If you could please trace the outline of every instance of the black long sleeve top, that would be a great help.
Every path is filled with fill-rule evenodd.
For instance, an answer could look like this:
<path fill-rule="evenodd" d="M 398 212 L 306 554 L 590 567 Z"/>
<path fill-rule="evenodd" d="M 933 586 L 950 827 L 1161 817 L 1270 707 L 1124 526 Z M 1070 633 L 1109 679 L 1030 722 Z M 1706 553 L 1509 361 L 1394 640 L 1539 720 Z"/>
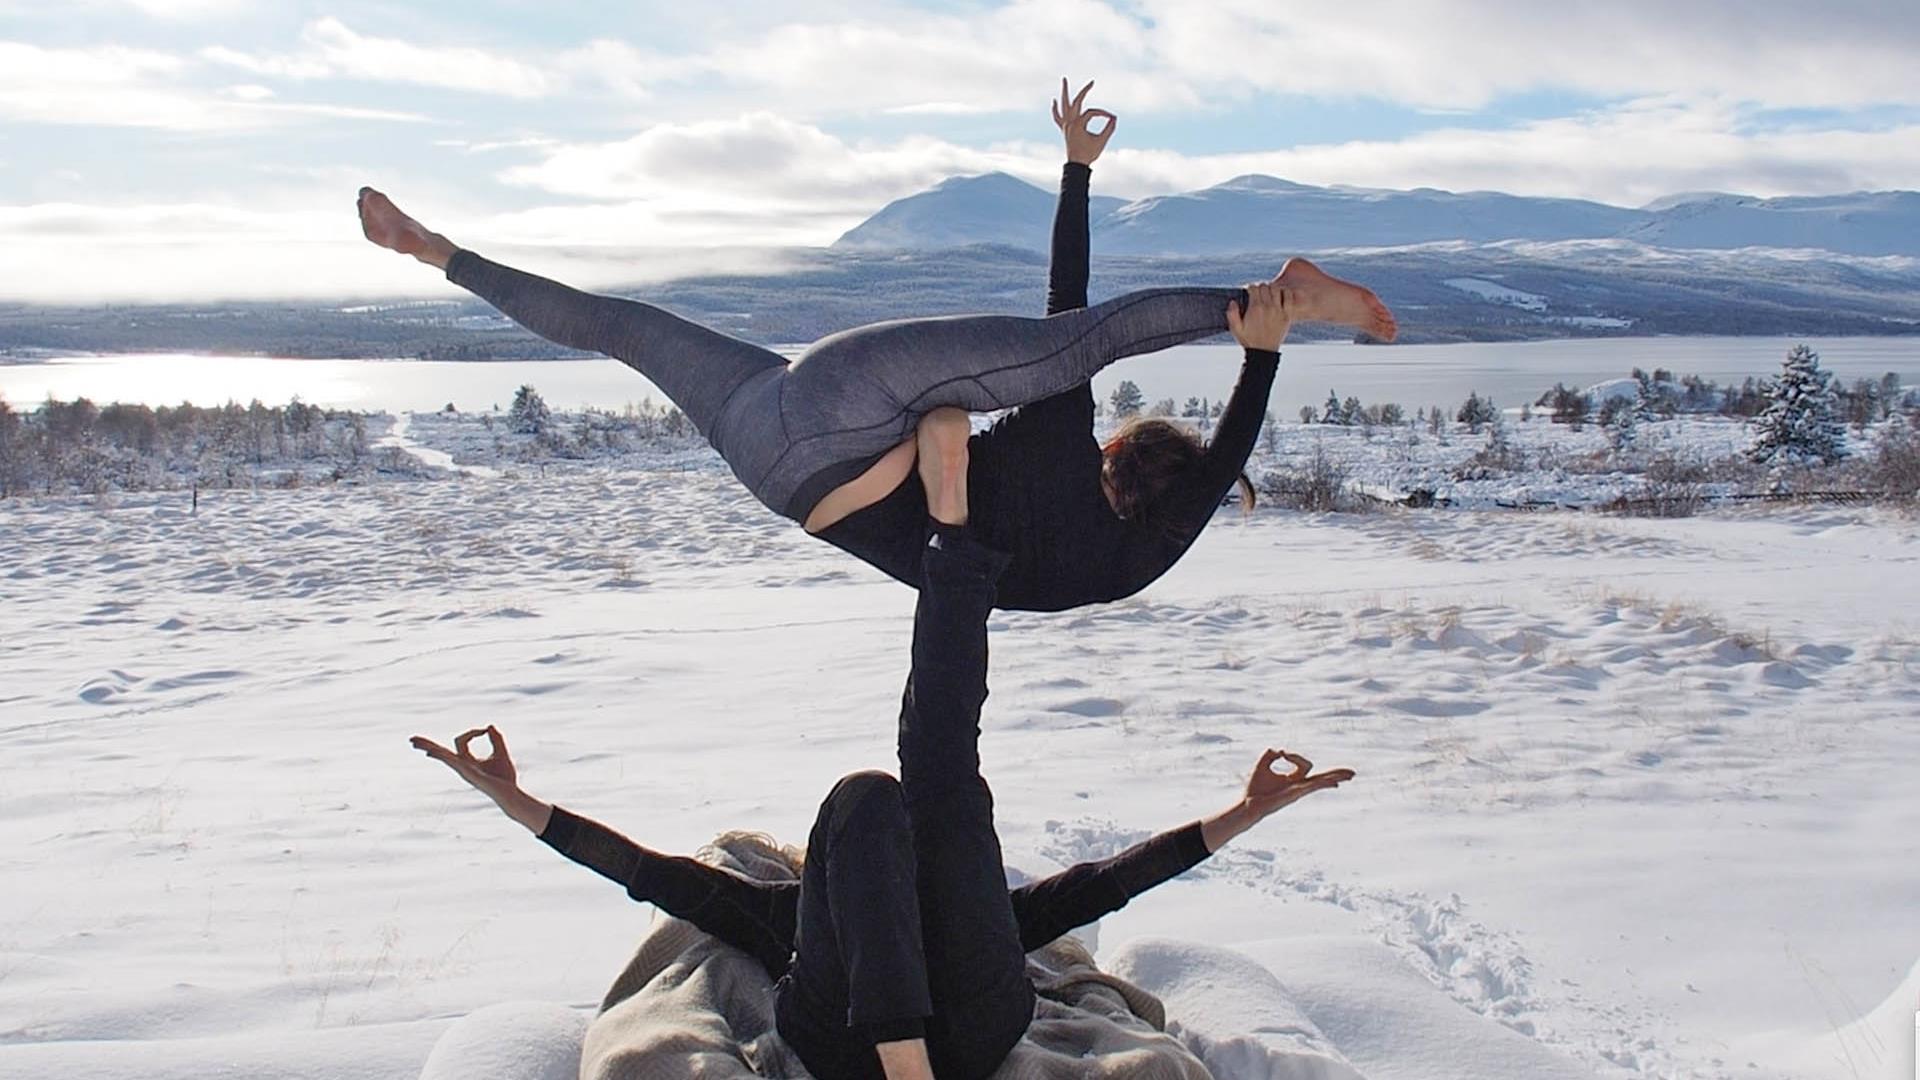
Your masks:
<path fill-rule="evenodd" d="M 1013 556 L 999 583 L 996 606 L 1005 609 L 1053 611 L 1129 597 L 1157 579 L 1184 555 L 1237 481 L 1256 442 L 1277 371 L 1279 353 L 1248 349 L 1240 377 L 1207 449 L 1198 476 L 1166 496 L 1152 523 L 1119 518 L 1100 486 L 1104 454 L 1092 431 L 1096 405 L 1089 384 L 1014 410 L 971 439 L 968 489 L 970 526 L 984 543 Z M 920 586 L 920 552 L 927 512 L 924 488 L 916 475 L 910 475 L 891 494 L 822 531 L 819 536 L 908 585 Z M 1088 166 L 1066 164 L 1052 234 L 1047 314 L 1086 306 L 1089 271 Z"/>
<path fill-rule="evenodd" d="M 632 899 L 651 903 L 755 957 L 774 979 L 785 973 L 792 958 L 799 890 L 798 882 L 765 883 L 688 858 L 665 855 L 643 847 L 601 824 L 556 806 L 540 839 L 568 858 L 624 886 Z M 1009 895 L 1024 950 L 1040 948 L 1063 934 L 1124 906 L 1131 898 L 1192 868 L 1209 856 L 1199 822 L 1151 837 L 1107 859 L 1078 864 L 1061 872 L 1010 890 Z"/>

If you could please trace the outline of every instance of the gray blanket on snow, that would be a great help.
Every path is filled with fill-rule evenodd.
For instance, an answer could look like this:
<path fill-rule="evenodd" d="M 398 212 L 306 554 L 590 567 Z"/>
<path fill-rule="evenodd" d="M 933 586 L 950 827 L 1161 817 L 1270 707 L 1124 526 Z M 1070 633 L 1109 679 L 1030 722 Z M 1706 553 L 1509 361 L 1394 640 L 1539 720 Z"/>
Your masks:
<path fill-rule="evenodd" d="M 679 919 L 660 916 L 602 1002 L 602 1011 L 587 1030 L 581 1058 L 581 1080 L 733 1080 L 737 1078 L 805 1078 L 811 1076 L 773 1030 L 773 983 L 758 962 Z M 1133 984 L 1099 971 L 1083 946 L 1068 936 L 1028 955 L 1028 972 L 1039 994 L 1031 1027 L 994 1076 L 1000 1080 L 1210 1080 L 1209 1071 L 1165 1027 L 1161 1001 Z M 702 859 L 768 881 L 795 879 L 795 863 L 765 838 L 727 836 L 701 852 Z"/>

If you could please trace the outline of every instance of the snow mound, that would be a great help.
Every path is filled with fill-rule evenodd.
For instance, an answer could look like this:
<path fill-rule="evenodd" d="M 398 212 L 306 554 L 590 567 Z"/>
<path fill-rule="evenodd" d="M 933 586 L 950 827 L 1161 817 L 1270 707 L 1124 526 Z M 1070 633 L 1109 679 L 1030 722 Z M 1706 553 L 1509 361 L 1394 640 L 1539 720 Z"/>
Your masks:
<path fill-rule="evenodd" d="M 1904 981 L 1883 1002 L 1864 1018 L 1836 1032 L 1835 1037 L 1851 1060 L 1862 1057 L 1866 1062 L 1859 1076 L 1903 1080 L 1920 1074 L 1920 1066 L 1916 1062 L 1920 1033 L 1909 1039 L 1909 1022 L 1920 1032 L 1920 1018 L 1916 1018 L 1916 1010 L 1920 1008 L 1920 961 L 1916 961 Z"/>
<path fill-rule="evenodd" d="M 591 1017 L 587 1012 L 552 1003 L 510 1002 L 483 1007 L 457 1020 L 438 1040 L 420 1073 L 420 1080 L 573 1080 L 579 1074 L 582 1042 Z"/>
<path fill-rule="evenodd" d="M 208 1080 L 209 1076 L 252 1080 L 408 1080 L 438 1025 L 437 1021 L 355 1025 L 304 1031 L 257 1031 L 238 1035 L 203 1038 L 123 1039 L 102 1038 L 0 1045 L 0 1077 L 88 1080 Z M 532 1078 L 539 1074 L 499 1073 L 494 1075 Z"/>
<path fill-rule="evenodd" d="M 1107 962 L 1109 971 L 1159 996 L 1167 1006 L 1169 1032 L 1178 1036 L 1214 1076 L 1234 1080 L 1362 1080 L 1361 1074 L 1342 1056 L 1272 972 L 1247 956 L 1223 948 L 1157 938 L 1141 938 L 1130 941 Z"/>

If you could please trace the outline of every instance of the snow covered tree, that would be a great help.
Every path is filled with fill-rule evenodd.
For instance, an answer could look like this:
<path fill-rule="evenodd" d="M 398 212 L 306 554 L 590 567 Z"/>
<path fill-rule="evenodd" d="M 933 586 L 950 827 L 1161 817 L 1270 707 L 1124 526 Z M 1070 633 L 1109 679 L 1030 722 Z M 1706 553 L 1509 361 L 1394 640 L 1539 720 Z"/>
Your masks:
<path fill-rule="evenodd" d="M 1340 423 L 1345 426 L 1354 426 L 1362 423 L 1364 410 L 1362 405 L 1357 396 L 1349 396 L 1341 402 L 1340 413 Z"/>
<path fill-rule="evenodd" d="M 1551 418 L 1552 423 L 1568 424 L 1575 432 L 1583 429 L 1592 406 L 1589 397 L 1585 394 L 1558 383 L 1548 396 L 1548 403 L 1552 411 Z"/>
<path fill-rule="evenodd" d="M 1634 419 L 1636 423 L 1651 423 L 1657 421 L 1660 417 L 1663 394 L 1650 376 L 1642 370 L 1635 369 L 1636 388 L 1633 403 Z"/>
<path fill-rule="evenodd" d="M 1200 398 L 1196 396 L 1190 396 L 1181 410 L 1181 417 L 1186 418 L 1205 418 L 1207 414 L 1205 406 Z"/>
<path fill-rule="evenodd" d="M 1467 425 L 1469 431 L 1476 434 L 1497 418 L 1497 409 L 1491 400 L 1481 398 L 1474 390 L 1456 413 L 1456 420 Z"/>
<path fill-rule="evenodd" d="M 18 415 L 13 411 L 4 398 L 0 398 L 0 497 L 11 496 L 20 487 L 19 480 L 24 473 L 23 441 L 20 437 L 21 424 Z"/>
<path fill-rule="evenodd" d="M 1167 398 L 1157 401 L 1149 411 L 1149 416 L 1160 417 L 1173 417 L 1176 412 L 1176 404 L 1174 398 Z"/>
<path fill-rule="evenodd" d="M 1788 352 L 1780 379 L 1768 385 L 1768 406 L 1752 423 L 1752 438 L 1747 452 L 1750 459 L 1761 464 L 1828 464 L 1847 456 L 1844 430 L 1835 413 L 1835 396 L 1832 375 L 1820 367 L 1818 355 L 1806 345 L 1796 345 Z"/>
<path fill-rule="evenodd" d="M 1600 421 L 1613 450 L 1619 452 L 1631 447 L 1636 440 L 1638 424 L 1644 419 L 1638 402 L 1628 403 L 1624 398 L 1611 398 L 1602 410 Z"/>
<path fill-rule="evenodd" d="M 1316 415 L 1311 405 L 1301 406 L 1299 413 L 1300 422 L 1304 425 L 1314 423 Z"/>
<path fill-rule="evenodd" d="M 1125 418 L 1137 415 L 1145 406 L 1144 396 L 1137 384 L 1129 380 L 1123 380 L 1115 389 L 1110 397 L 1109 401 L 1116 418 Z"/>
<path fill-rule="evenodd" d="M 1324 424 L 1341 424 L 1342 409 L 1337 392 L 1330 390 L 1328 398 L 1323 408 L 1320 422 Z"/>
<path fill-rule="evenodd" d="M 539 435 L 546 431 L 551 421 L 550 410 L 535 388 L 530 385 L 522 385 L 517 389 L 508 413 L 509 426 L 514 432 Z"/>

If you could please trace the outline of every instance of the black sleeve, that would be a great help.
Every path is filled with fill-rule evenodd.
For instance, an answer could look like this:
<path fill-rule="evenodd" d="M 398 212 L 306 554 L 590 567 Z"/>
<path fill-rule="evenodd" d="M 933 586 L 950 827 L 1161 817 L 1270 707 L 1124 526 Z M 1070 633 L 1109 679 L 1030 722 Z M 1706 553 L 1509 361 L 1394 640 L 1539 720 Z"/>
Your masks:
<path fill-rule="evenodd" d="M 1095 403 L 1089 382 L 1017 408 L 996 422 L 989 440 L 976 440 L 975 450 L 988 456 L 1001 447 L 1018 446 L 1022 457 L 1019 467 L 1032 463 L 1027 456 L 1084 450 L 1095 419 Z M 1070 162 L 1063 167 L 1060 194 L 1053 225 L 1046 314 L 1051 315 L 1087 306 L 1089 270 L 1088 190 L 1090 167 Z M 989 458 L 982 464 L 997 468 L 1000 463 Z M 1003 538 L 987 537 L 1005 543 Z"/>
<path fill-rule="evenodd" d="M 1090 166 L 1069 162 L 1063 166 L 1059 198 L 1053 223 L 1046 315 L 1087 307 L 1090 256 L 1089 221 Z"/>
<path fill-rule="evenodd" d="M 1279 362 L 1279 353 L 1248 348 L 1240 377 L 1208 445 L 1196 480 L 1168 493 L 1166 516 L 1174 534 L 1189 540 L 1200 533 L 1240 477 L 1261 433 Z"/>
<path fill-rule="evenodd" d="M 754 956 L 776 978 L 786 971 L 792 954 L 798 884 L 758 882 L 690 858 L 666 856 L 635 843 L 606 826 L 555 806 L 549 823 L 539 838 L 564 856 L 624 886 L 633 899 L 649 903 Z"/>
<path fill-rule="evenodd" d="M 1108 859 L 1078 864 L 1054 875 L 1011 890 L 1010 895 L 1024 950 L 1038 949 L 1066 933 L 1125 906 L 1130 899 L 1194 867 L 1210 856 L 1198 821 L 1184 827 L 1156 835 Z"/>

